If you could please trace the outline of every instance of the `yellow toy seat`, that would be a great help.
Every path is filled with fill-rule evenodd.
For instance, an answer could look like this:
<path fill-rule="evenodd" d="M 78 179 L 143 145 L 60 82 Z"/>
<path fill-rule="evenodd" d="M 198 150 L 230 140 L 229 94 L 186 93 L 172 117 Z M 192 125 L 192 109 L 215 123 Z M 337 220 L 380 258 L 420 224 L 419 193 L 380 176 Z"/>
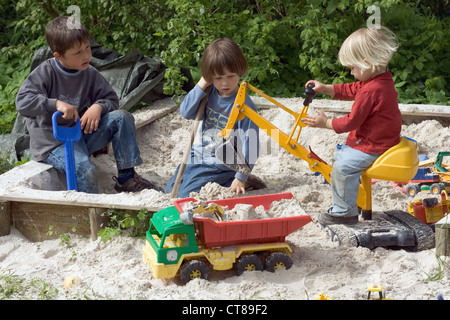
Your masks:
<path fill-rule="evenodd" d="M 415 142 L 402 136 L 400 142 L 383 153 L 365 172 L 368 177 L 374 179 L 386 180 L 398 182 L 406 182 L 412 179 L 417 173 L 419 163 L 419 159 Z"/>
<path fill-rule="evenodd" d="M 371 219 L 372 204 L 371 185 L 373 179 L 385 180 L 399 182 L 406 182 L 412 179 L 417 173 L 419 163 L 419 159 L 415 142 L 402 136 L 400 142 L 383 153 L 369 168 L 362 172 L 361 177 L 361 182 L 358 197 L 357 204 L 363 211 L 363 219 Z"/>

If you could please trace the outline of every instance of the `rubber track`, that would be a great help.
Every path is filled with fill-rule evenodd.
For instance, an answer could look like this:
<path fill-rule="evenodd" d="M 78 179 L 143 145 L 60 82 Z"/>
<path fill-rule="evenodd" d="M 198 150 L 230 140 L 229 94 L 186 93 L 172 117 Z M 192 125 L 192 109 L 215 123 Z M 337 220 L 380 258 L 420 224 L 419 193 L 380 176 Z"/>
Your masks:
<path fill-rule="evenodd" d="M 400 210 L 393 210 L 389 211 L 384 211 L 385 214 L 394 218 L 410 228 L 413 229 L 416 235 L 417 244 L 416 249 L 418 251 L 427 249 L 431 249 L 435 247 L 435 236 L 433 231 L 430 227 L 408 213 Z"/>

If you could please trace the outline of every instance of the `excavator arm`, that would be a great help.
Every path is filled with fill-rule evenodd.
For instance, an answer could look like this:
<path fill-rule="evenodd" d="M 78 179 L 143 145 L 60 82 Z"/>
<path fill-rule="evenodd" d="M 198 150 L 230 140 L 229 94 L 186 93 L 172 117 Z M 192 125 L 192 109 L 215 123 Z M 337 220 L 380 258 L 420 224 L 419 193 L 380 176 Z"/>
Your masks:
<path fill-rule="evenodd" d="M 307 150 L 298 142 L 302 128 L 306 126 L 301 120 L 307 116 L 308 106 L 315 94 L 314 90 L 310 86 L 303 108 L 299 113 L 293 111 L 262 92 L 245 81 L 242 82 L 236 98 L 226 126 L 218 134 L 218 139 L 228 140 L 237 121 L 241 120 L 247 117 L 251 120 L 262 130 L 283 148 L 287 151 L 295 156 L 308 162 L 311 171 L 321 173 L 329 183 L 332 167 L 315 154 L 312 150 Z M 245 104 L 247 87 L 293 116 L 295 120 L 294 126 L 289 134 L 284 132 L 263 117 L 251 108 Z M 243 165 L 234 165 L 230 162 L 225 164 L 236 171 L 241 171 Z M 249 173 L 247 171 L 242 173 Z"/>

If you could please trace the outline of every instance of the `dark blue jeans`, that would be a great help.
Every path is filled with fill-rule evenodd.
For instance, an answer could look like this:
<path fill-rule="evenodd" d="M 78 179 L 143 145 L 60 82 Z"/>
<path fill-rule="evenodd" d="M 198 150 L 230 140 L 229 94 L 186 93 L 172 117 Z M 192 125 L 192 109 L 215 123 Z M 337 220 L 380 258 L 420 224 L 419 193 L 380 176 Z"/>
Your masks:
<path fill-rule="evenodd" d="M 97 178 L 97 170 L 90 160 L 90 154 L 103 148 L 111 142 L 116 162 L 117 169 L 124 169 L 134 167 L 143 163 L 143 161 L 140 156 L 140 151 L 136 139 L 136 130 L 133 116 L 129 112 L 122 110 L 116 110 L 103 115 L 100 120 L 98 130 L 90 134 L 83 134 L 80 140 L 74 144 L 74 150 L 77 184 L 77 190 L 81 192 L 94 193 L 98 193 Z M 64 146 L 62 145 L 54 149 L 44 161 L 65 174 L 65 165 Z"/>
<path fill-rule="evenodd" d="M 209 182 L 214 182 L 224 187 L 230 187 L 235 178 L 236 172 L 224 166 L 209 164 L 204 162 L 199 164 L 194 162 L 192 152 L 191 155 L 191 162 L 186 164 L 185 170 L 180 185 L 177 196 L 180 198 L 187 198 L 191 192 L 199 192 L 201 188 Z M 180 166 L 178 166 L 174 175 L 169 181 L 165 189 L 166 193 L 170 193 L 172 191 Z"/>

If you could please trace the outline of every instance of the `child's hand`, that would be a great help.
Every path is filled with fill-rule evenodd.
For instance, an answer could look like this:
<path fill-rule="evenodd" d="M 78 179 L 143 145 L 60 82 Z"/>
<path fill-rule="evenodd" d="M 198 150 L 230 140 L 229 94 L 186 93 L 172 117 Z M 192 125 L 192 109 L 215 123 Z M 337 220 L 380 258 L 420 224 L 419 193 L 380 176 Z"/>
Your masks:
<path fill-rule="evenodd" d="M 316 80 L 310 80 L 305 84 L 305 88 L 310 84 L 314 84 L 313 90 L 318 93 L 323 93 L 332 96 L 334 96 L 334 90 L 333 85 L 327 85 L 320 82 Z"/>
<path fill-rule="evenodd" d="M 238 194 L 241 192 L 243 193 L 241 194 L 245 194 L 245 181 L 243 181 L 237 178 L 235 178 L 232 183 L 230 187 L 231 190 Z"/>
<path fill-rule="evenodd" d="M 89 134 L 97 130 L 101 116 L 102 108 L 99 104 L 93 104 L 84 114 L 81 118 L 80 121 L 81 129 L 85 131 L 84 132 L 85 134 Z"/>
<path fill-rule="evenodd" d="M 212 83 L 207 82 L 203 77 L 199 80 L 198 84 L 200 88 L 204 91 L 206 91 L 206 90 Z"/>
<path fill-rule="evenodd" d="M 62 112 L 63 114 L 62 118 L 63 117 L 65 119 L 73 119 L 73 120 L 75 123 L 78 119 L 79 115 L 77 109 L 72 105 L 62 101 L 58 100 L 56 102 L 56 110 Z"/>
<path fill-rule="evenodd" d="M 331 121 L 332 120 L 327 118 L 325 114 L 321 111 L 319 110 L 315 110 L 318 114 L 318 116 L 307 115 L 302 121 L 306 124 L 311 127 L 325 128 L 332 129 Z"/>

